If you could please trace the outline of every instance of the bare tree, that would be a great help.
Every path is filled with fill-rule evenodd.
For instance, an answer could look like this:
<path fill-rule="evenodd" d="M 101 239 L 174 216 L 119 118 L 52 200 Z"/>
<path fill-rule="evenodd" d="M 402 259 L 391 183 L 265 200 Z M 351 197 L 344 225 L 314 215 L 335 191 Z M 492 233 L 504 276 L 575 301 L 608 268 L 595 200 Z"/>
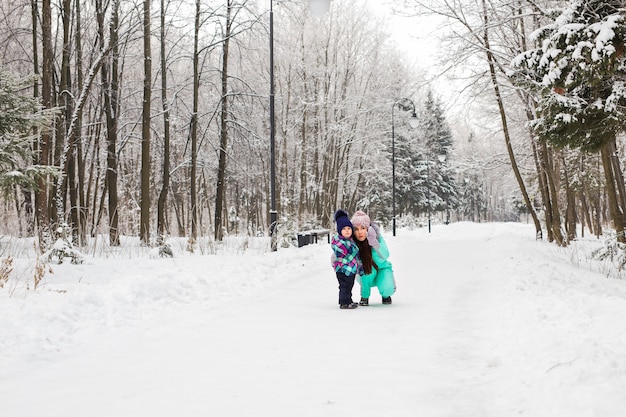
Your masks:
<path fill-rule="evenodd" d="M 219 241 L 223 239 L 224 235 L 222 216 L 224 209 L 224 203 L 226 168 L 228 141 L 229 138 L 227 121 L 228 117 L 228 80 L 229 76 L 228 69 L 228 63 L 229 49 L 232 26 L 232 22 L 231 18 L 232 12 L 232 0 L 226 0 L 226 12 L 224 26 L 224 41 L 222 45 L 221 96 L 220 127 L 220 145 L 218 151 L 219 158 L 218 166 L 216 190 L 215 210 L 214 235 L 215 239 Z"/>
<path fill-rule="evenodd" d="M 53 61 L 51 8 L 51 4 L 50 0 L 42 0 L 42 17 L 41 21 L 42 37 L 42 68 L 41 72 L 42 86 L 42 105 L 49 110 L 53 107 L 52 94 L 53 72 Z M 49 192 L 48 182 L 43 178 L 39 181 L 35 196 L 36 216 L 37 220 L 39 241 L 41 250 L 45 249 L 44 245 L 46 241 L 45 236 L 49 231 L 50 227 L 50 217 L 48 208 L 49 200 Z M 35 150 L 39 156 L 39 165 L 49 165 L 52 139 L 52 129 L 42 129 L 39 143 Z"/>
<path fill-rule="evenodd" d="M 160 34 L 161 96 L 163 115 L 163 152 L 162 175 L 162 184 L 158 199 L 157 208 L 157 226 L 159 243 L 163 243 L 167 231 L 166 216 L 166 208 L 168 192 L 170 184 L 170 108 L 168 100 L 167 87 L 166 34 L 166 5 L 165 0 L 161 0 L 160 5 Z"/>
<path fill-rule="evenodd" d="M 197 164 L 198 142 L 198 115 L 199 99 L 200 77 L 199 61 L 200 59 L 199 40 L 201 27 L 201 0 L 196 0 L 194 31 L 193 71 L 193 104 L 190 125 L 191 159 L 190 164 L 190 184 L 191 236 L 193 240 L 197 239 L 198 208 L 197 199 Z"/>
<path fill-rule="evenodd" d="M 151 45 L 151 0 L 143 0 L 143 48 L 144 70 L 142 118 L 141 171 L 141 202 L 140 237 L 142 242 L 148 246 L 150 243 L 150 175 L 151 171 L 150 156 L 151 132 L 150 124 L 151 120 L 151 98 L 152 68 Z"/>
<path fill-rule="evenodd" d="M 34 3 L 33 16 L 38 16 L 36 6 L 51 8 L 32 31 L 47 65 L 38 64 L 49 108 L 60 106 L 63 112 L 55 125 L 37 141 L 38 162 L 53 161 L 62 169 L 63 181 L 56 184 L 57 206 L 53 208 L 49 183 L 38 195 L 38 222 L 49 221 L 55 209 L 59 222 L 68 217 L 73 225 L 89 223 L 92 235 L 104 230 L 113 246 L 119 243 L 120 234 L 139 235 L 144 243 L 150 244 L 150 216 L 156 213 L 159 236 L 167 232 L 168 211 L 175 216 L 178 234 L 201 234 L 203 217 L 223 237 L 228 231 L 267 231 L 268 182 L 267 121 L 267 53 L 266 10 L 258 10 L 257 3 L 244 0 L 221 0 L 206 4 L 193 28 L 194 12 L 183 7 L 166 10 L 166 2 L 161 3 L 161 92 L 163 123 L 151 123 L 151 83 L 150 48 L 150 1 L 142 2 L 143 14 L 131 3 L 95 1 L 92 8 L 62 0 L 56 9 L 49 3 Z M 389 142 L 388 105 L 392 97 L 408 95 L 418 88 L 411 82 L 406 93 L 397 88 L 399 79 L 411 79 L 411 72 L 402 63 L 400 54 L 384 45 L 385 38 L 365 10 L 342 9 L 331 17 L 316 21 L 308 13 L 305 2 L 277 2 L 280 23 L 276 38 L 277 134 L 277 184 L 279 209 L 295 228 L 304 219 L 320 223 L 337 204 L 351 209 L 364 202 L 356 190 L 369 185 L 373 176 L 381 187 L 377 200 L 382 208 L 390 196 L 387 183 L 390 171 L 388 158 L 368 156 L 386 154 Z M 2 57 L 12 57 L 12 70 L 38 48 L 8 43 Z M 18 38 L 21 31 L 2 28 L 0 39 Z M 152 163 L 163 168 L 162 179 L 149 178 Z M 134 54 L 144 42 L 143 54 Z M 160 202 L 151 208 L 151 196 Z M 194 53 L 195 65 L 188 65 Z M 226 221 L 226 212 L 235 214 Z M 48 29 L 57 23 L 59 30 Z"/>
<path fill-rule="evenodd" d="M 119 4 L 117 0 L 110 3 L 111 9 L 111 21 L 109 25 L 109 40 L 112 50 L 107 54 L 105 43 L 106 36 L 105 31 L 106 27 L 104 18 L 106 12 L 104 4 L 101 0 L 97 0 L 96 5 L 99 36 L 98 36 L 101 53 L 109 56 L 106 64 L 101 66 L 100 71 L 101 75 L 106 123 L 107 150 L 105 182 L 108 195 L 109 244 L 118 247 L 120 243 L 119 232 L 118 192 L 117 183 L 118 179 L 117 164 L 118 120 L 119 108 L 119 69 L 118 65 L 119 59 L 119 37 L 118 33 L 119 21 Z"/>
<path fill-rule="evenodd" d="M 85 159 L 83 152 L 81 133 L 83 129 L 81 117 L 78 121 L 72 141 L 74 147 L 73 152 L 76 169 L 76 188 L 77 200 L 76 205 L 72 205 L 76 212 L 73 222 L 75 226 L 78 244 L 82 246 L 87 243 L 87 202 L 85 196 Z M 81 6 L 79 3 L 75 3 L 75 34 L 74 38 L 75 42 L 75 84 L 77 89 L 81 90 L 84 82 L 83 65 L 83 56 Z"/>

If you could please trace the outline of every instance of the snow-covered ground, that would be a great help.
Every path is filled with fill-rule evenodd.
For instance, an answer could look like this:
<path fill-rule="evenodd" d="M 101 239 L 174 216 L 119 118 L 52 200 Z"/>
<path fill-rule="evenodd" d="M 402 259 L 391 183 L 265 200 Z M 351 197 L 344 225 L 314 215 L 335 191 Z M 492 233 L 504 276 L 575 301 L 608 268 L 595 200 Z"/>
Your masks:
<path fill-rule="evenodd" d="M 548 417 L 623 417 L 626 407 L 626 281 L 606 276 L 585 258 L 597 241 L 583 241 L 565 249 L 535 239 L 532 226 L 517 224 L 455 224 L 434 226 L 433 232 L 400 230 L 397 237 L 384 234 L 391 250 L 398 289 L 391 306 L 383 305 L 374 289 L 370 306 L 345 311 L 337 308 L 337 283 L 330 265 L 330 245 L 323 243 L 262 254 L 253 251 L 223 255 L 190 255 L 180 251 L 172 260 L 147 256 L 87 257 L 84 265 L 57 264 L 36 290 L 25 290 L 26 272 L 17 271 L 0 292 L 0 417 L 248 416 L 297 417 L 345 416 Z"/>

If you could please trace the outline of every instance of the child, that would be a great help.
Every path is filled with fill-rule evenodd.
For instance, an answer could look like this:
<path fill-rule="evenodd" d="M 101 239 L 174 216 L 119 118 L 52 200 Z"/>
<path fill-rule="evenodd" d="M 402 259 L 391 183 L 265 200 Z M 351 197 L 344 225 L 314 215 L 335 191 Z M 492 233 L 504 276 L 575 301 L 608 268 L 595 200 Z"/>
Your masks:
<path fill-rule="evenodd" d="M 354 309 L 358 307 L 358 304 L 352 301 L 352 291 L 356 275 L 359 267 L 358 258 L 358 248 L 352 238 L 353 228 L 349 218 L 348 213 L 342 210 L 337 210 L 334 215 L 338 234 L 333 236 L 331 244 L 334 254 L 333 267 L 335 271 L 339 285 L 339 303 L 340 309 Z"/>

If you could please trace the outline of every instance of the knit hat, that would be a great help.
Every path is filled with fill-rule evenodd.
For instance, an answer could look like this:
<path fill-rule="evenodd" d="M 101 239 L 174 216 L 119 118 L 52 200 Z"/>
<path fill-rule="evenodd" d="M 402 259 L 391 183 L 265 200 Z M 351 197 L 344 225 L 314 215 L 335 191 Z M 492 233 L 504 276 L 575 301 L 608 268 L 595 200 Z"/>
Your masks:
<path fill-rule="evenodd" d="M 354 227 L 356 227 L 361 226 L 367 228 L 369 228 L 371 222 L 370 218 L 367 214 L 360 210 L 359 210 L 354 213 L 354 214 L 351 220 L 354 229 Z"/>
<path fill-rule="evenodd" d="M 348 213 L 345 211 L 340 209 L 335 212 L 333 217 L 334 217 L 337 227 L 337 231 L 340 235 L 342 230 L 342 229 L 347 226 L 348 226 L 353 229 L 353 225 L 350 221 Z"/>

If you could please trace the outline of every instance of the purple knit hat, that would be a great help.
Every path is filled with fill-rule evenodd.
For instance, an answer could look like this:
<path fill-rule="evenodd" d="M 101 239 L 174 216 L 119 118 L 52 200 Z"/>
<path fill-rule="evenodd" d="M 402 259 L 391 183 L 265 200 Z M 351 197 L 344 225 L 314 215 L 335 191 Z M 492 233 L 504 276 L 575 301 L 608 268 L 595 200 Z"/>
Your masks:
<path fill-rule="evenodd" d="M 360 210 L 359 210 L 354 213 L 354 214 L 351 220 L 354 229 L 354 227 L 362 226 L 368 229 L 371 223 L 370 217 L 364 212 Z"/>
<path fill-rule="evenodd" d="M 337 227 L 337 231 L 340 235 L 342 230 L 342 229 L 347 226 L 348 226 L 353 229 L 353 226 L 350 220 L 348 213 L 345 211 L 340 209 L 335 212 L 333 217 L 334 217 Z"/>

